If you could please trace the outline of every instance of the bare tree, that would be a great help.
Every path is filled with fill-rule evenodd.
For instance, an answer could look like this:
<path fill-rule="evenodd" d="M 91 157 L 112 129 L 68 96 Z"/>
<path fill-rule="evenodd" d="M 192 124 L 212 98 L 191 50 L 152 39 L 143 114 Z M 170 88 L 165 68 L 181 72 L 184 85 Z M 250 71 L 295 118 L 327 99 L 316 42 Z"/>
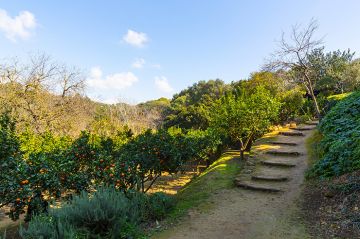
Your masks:
<path fill-rule="evenodd" d="M 0 66 L 0 103 L 12 109 L 13 113 L 20 123 L 26 127 L 31 126 L 36 132 L 40 133 L 46 130 L 56 131 L 60 132 L 74 130 L 70 127 L 78 125 L 74 121 L 79 119 L 79 117 L 85 109 L 77 96 L 83 92 L 85 76 L 84 78 L 80 72 L 52 61 L 50 57 L 44 54 L 31 56 L 29 61 L 24 64 L 20 64 L 17 60 L 9 62 Z"/>
<path fill-rule="evenodd" d="M 319 80 L 308 58 L 312 51 L 322 45 L 322 40 L 316 40 L 314 35 L 318 27 L 317 20 L 312 19 L 308 25 L 304 28 L 300 28 L 300 25 L 293 26 L 289 39 L 286 38 L 284 33 L 282 34 L 282 38 L 279 44 L 279 49 L 273 54 L 271 59 L 265 66 L 266 70 L 283 70 L 289 73 L 287 78 L 295 83 L 303 85 L 313 101 L 317 116 L 320 118 L 321 114 L 314 89 L 318 80 Z"/>

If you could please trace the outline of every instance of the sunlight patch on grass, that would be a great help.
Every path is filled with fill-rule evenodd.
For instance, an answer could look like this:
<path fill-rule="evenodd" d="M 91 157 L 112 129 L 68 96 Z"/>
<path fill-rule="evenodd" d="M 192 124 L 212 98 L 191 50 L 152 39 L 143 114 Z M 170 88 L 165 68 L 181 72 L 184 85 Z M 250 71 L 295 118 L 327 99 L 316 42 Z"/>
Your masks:
<path fill-rule="evenodd" d="M 320 142 L 323 137 L 321 133 L 317 130 L 314 130 L 314 131 L 311 135 L 306 141 L 306 146 L 308 154 L 308 163 L 310 166 L 314 164 L 317 161 L 321 159 L 323 153 L 320 148 L 319 145 Z"/>
<path fill-rule="evenodd" d="M 179 191 L 176 197 L 177 199 L 177 204 L 174 211 L 170 216 L 170 218 L 177 218 L 185 213 L 188 209 L 192 208 L 196 208 L 200 210 L 207 210 L 211 207 L 210 203 L 206 201 L 213 193 L 222 189 L 227 189 L 235 186 L 234 185 L 233 181 L 236 176 L 240 170 L 241 164 L 239 156 L 239 151 L 235 150 L 230 150 L 225 153 L 207 169 L 200 175 L 190 182 L 191 183 Z"/>

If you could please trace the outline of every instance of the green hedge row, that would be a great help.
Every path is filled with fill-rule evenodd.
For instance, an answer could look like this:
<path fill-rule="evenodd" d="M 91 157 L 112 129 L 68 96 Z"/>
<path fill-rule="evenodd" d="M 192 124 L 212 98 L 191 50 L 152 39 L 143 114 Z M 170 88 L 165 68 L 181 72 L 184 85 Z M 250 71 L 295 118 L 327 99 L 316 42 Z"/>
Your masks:
<path fill-rule="evenodd" d="M 360 169 L 360 92 L 354 92 L 336 104 L 325 116 L 321 121 L 319 125 L 319 130 L 323 137 L 316 150 L 321 151 L 320 160 L 315 163 L 309 173 L 309 176 L 318 177 L 331 177 L 340 175 Z"/>

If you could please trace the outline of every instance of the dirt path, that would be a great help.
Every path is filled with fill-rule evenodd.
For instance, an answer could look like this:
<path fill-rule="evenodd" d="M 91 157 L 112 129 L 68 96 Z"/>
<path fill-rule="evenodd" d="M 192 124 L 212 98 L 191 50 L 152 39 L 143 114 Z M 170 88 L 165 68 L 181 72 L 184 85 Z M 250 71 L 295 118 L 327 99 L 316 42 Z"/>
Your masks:
<path fill-rule="evenodd" d="M 249 161 L 237 178 L 236 183 L 239 187 L 220 191 L 209 199 L 215 206 L 206 212 L 192 211 L 188 213 L 188 218 L 176 227 L 156 236 L 156 238 L 189 239 L 194 238 L 213 239 L 217 238 L 226 239 L 255 239 L 260 238 L 273 239 L 284 238 L 288 239 L 295 238 L 301 239 L 310 238 L 297 214 L 298 209 L 297 202 L 301 191 L 307 159 L 305 140 L 311 134 L 311 130 L 302 131 L 298 130 L 288 130 L 289 132 L 303 133 L 303 136 L 288 136 L 282 135 L 265 137 L 257 142 L 254 148 L 255 155 Z M 262 161 L 282 163 L 285 165 L 271 166 Z M 280 146 L 272 142 L 281 142 Z M 275 193 L 266 191 L 278 191 L 282 191 Z M 307 128 L 314 126 L 302 126 Z M 252 176 L 258 176 L 257 180 Z M 289 143 L 294 145 L 283 145 Z"/>

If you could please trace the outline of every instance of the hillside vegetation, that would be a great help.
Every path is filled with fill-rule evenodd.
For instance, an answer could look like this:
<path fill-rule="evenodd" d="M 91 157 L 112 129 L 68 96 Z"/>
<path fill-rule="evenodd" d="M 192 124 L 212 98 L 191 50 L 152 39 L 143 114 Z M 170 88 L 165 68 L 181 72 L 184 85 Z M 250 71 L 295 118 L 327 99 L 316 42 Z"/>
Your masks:
<path fill-rule="evenodd" d="M 83 238 L 134 238 L 143 236 L 143 230 L 169 215 L 175 215 L 174 208 L 182 213 L 193 205 L 197 205 L 219 185 L 226 188 L 240 164 L 230 161 L 226 155 L 219 159 L 226 149 L 236 149 L 241 162 L 245 159 L 254 142 L 268 132 L 272 125 L 306 121 L 315 117 L 323 118 L 319 128 L 322 137 L 317 150 L 319 158 L 309 175 L 316 177 L 329 177 L 359 169 L 359 115 L 360 103 L 358 90 L 360 86 L 360 63 L 350 50 L 326 52 L 320 41 L 313 39 L 316 23 L 312 22 L 304 29 L 293 28 L 291 42 L 284 42 L 271 60 L 260 70 L 251 74 L 247 79 L 227 83 L 219 79 L 198 82 L 174 95 L 171 99 L 162 98 L 134 105 L 122 102 L 107 104 L 92 101 L 85 94 L 86 81 L 82 74 L 73 68 L 60 65 L 44 55 L 33 57 L 25 63 L 5 61 L 0 65 L 0 208 L 13 220 L 23 219 L 27 224 L 21 231 L 21 238 Z M 147 195 L 150 189 L 162 175 L 171 175 L 194 169 L 198 165 L 210 166 L 201 177 L 197 178 L 175 197 L 175 205 L 170 196 L 163 194 Z M 336 99 L 328 96 L 355 91 L 334 107 Z M 206 179 L 213 177 L 219 180 L 213 185 L 208 185 Z M 64 237 L 65 231 L 71 234 Z"/>
<path fill-rule="evenodd" d="M 360 169 L 360 92 L 354 92 L 344 98 L 333 107 L 325 116 L 321 121 L 319 126 L 319 130 L 322 136 L 320 141 L 315 145 L 319 160 L 314 164 L 310 174 L 312 176 L 326 177 L 337 176 Z"/>
<path fill-rule="evenodd" d="M 359 219 L 360 183 L 359 177 L 360 169 L 360 92 L 356 92 L 331 96 L 330 103 L 334 105 L 321 121 L 318 129 L 309 140 L 308 145 L 312 165 L 307 175 L 309 179 L 304 194 L 304 209 L 311 233 L 315 236 L 320 236 L 323 238 L 358 238 L 360 235 Z"/>

